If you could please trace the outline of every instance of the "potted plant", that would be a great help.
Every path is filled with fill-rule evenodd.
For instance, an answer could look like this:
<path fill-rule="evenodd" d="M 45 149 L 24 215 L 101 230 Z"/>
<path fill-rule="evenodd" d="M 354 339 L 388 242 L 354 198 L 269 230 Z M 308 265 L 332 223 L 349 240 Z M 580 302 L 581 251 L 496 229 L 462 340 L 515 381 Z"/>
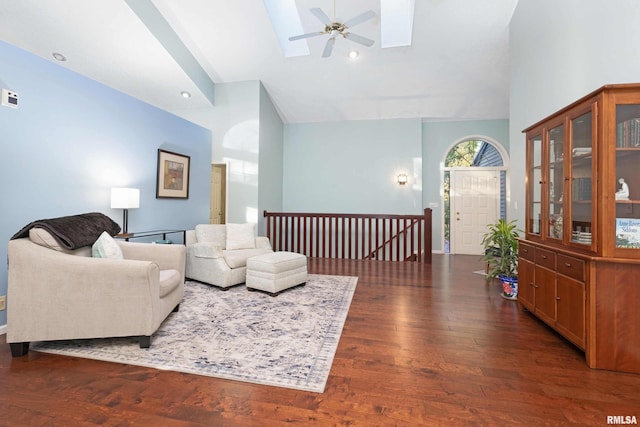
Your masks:
<path fill-rule="evenodd" d="M 517 299 L 518 287 L 517 275 L 518 259 L 518 238 L 521 231 L 516 228 L 515 221 L 508 222 L 502 218 L 495 223 L 488 225 L 488 230 L 483 236 L 482 244 L 484 248 L 484 254 L 482 259 L 488 263 L 487 280 L 499 279 L 501 283 L 503 292 L 502 297 L 512 300 Z"/>

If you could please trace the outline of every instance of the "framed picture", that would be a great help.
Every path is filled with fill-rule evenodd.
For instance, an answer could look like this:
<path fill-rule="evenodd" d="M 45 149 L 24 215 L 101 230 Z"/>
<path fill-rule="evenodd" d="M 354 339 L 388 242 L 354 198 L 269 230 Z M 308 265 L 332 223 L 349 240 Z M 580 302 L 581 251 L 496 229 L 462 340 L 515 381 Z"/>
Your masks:
<path fill-rule="evenodd" d="M 176 153 L 158 149 L 157 175 L 156 188 L 156 198 L 169 198 L 188 199 L 189 193 L 189 183 L 190 157 Z"/>

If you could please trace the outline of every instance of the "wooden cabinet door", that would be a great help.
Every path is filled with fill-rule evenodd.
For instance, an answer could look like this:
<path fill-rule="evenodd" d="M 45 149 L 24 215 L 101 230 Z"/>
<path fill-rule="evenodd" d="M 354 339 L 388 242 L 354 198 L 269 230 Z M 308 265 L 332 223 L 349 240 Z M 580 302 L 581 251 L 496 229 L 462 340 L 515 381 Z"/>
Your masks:
<path fill-rule="evenodd" d="M 585 346 L 585 287 L 584 283 L 558 274 L 556 278 L 557 294 L 557 308 L 556 329 L 563 335 L 583 350 Z"/>
<path fill-rule="evenodd" d="M 535 314 L 542 320 L 554 327 L 556 317 L 556 273 L 553 271 L 543 267 L 536 265 L 534 274 L 535 304 Z"/>
<path fill-rule="evenodd" d="M 523 258 L 520 257 L 518 267 L 518 279 L 519 283 L 518 288 L 518 301 L 521 306 L 533 312 L 535 308 L 534 268 L 535 268 L 533 263 Z"/>

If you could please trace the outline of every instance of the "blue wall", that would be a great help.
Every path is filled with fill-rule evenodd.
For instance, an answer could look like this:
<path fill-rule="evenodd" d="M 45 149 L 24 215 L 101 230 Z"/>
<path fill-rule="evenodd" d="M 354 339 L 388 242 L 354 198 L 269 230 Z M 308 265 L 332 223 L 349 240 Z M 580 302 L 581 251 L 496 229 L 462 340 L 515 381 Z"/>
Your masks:
<path fill-rule="evenodd" d="M 302 212 L 372 213 L 393 214 L 420 214 L 424 208 L 431 207 L 433 211 L 433 251 L 443 251 L 443 226 L 442 203 L 443 173 L 441 165 L 450 149 L 458 142 L 467 137 L 485 137 L 509 149 L 509 120 L 494 120 L 423 122 L 419 119 L 397 119 L 393 120 L 382 120 L 295 124 L 284 125 L 284 156 L 283 205 L 285 211 Z M 409 185 L 398 186 L 396 179 L 398 173 L 406 173 L 409 177 Z"/>
<path fill-rule="evenodd" d="M 102 212 L 122 224 L 122 210 L 110 209 L 110 187 L 129 186 L 141 189 L 140 209 L 129 210 L 129 231 L 169 228 L 192 228 L 196 223 L 208 222 L 211 148 L 211 132 L 205 129 L 22 50 L 0 41 L 0 85 L 19 94 L 19 109 L 0 107 L 0 152 L 2 163 L 0 170 L 2 210 L 0 236 L 0 259 L 6 259 L 6 244 L 12 235 L 25 225 L 34 220 L 94 211 Z M 190 191 L 188 200 L 155 199 L 158 148 L 191 156 Z M 7 276 L 6 263 L 0 263 L 0 295 L 7 294 Z M 6 324 L 6 311 L 0 311 L 0 326 Z"/>
<path fill-rule="evenodd" d="M 387 214 L 422 214 L 421 119 L 397 119 L 391 120 L 352 121 L 323 123 L 291 124 L 285 126 L 284 149 L 284 210 L 291 212 L 321 212 Z M 404 186 L 397 185 L 397 176 L 400 172 L 409 176 L 409 183 Z"/>

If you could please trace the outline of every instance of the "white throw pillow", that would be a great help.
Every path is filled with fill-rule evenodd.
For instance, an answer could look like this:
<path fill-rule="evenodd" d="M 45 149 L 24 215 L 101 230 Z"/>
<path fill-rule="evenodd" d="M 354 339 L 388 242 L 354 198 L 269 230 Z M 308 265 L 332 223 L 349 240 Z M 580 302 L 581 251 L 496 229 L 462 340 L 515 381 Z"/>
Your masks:
<path fill-rule="evenodd" d="M 226 250 L 245 249 L 255 249 L 255 224 L 250 223 L 240 224 L 227 223 L 226 226 Z"/>
<path fill-rule="evenodd" d="M 123 254 L 121 249 L 117 242 L 105 231 L 104 231 L 92 246 L 92 256 L 95 257 L 100 258 L 123 259 Z"/>
<path fill-rule="evenodd" d="M 195 230 L 196 238 L 198 243 L 208 242 L 218 244 L 222 248 L 224 248 L 226 241 L 226 226 L 223 224 L 199 224 L 195 226 Z"/>

